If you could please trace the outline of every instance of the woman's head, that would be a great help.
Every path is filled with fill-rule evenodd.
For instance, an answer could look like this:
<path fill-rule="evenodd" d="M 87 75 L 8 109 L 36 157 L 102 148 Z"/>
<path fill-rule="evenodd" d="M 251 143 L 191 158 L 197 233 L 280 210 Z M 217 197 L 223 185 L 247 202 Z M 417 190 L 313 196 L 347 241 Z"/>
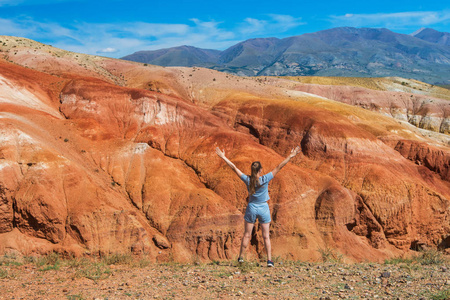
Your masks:
<path fill-rule="evenodd" d="M 258 161 L 256 161 L 251 164 L 251 174 L 250 179 L 249 192 L 250 194 L 254 194 L 256 190 L 257 187 L 259 187 L 258 174 L 261 171 L 262 167 L 261 163 Z"/>
<path fill-rule="evenodd" d="M 252 175 L 254 174 L 258 174 L 259 172 L 262 168 L 262 166 L 260 162 L 258 161 L 256 161 L 251 164 L 251 169 Z"/>

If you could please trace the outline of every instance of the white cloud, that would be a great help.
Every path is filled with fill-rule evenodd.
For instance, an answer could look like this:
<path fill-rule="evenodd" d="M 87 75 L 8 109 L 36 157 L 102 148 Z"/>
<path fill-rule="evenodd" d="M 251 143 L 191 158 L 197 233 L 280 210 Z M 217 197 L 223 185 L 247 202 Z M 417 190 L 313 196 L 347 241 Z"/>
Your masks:
<path fill-rule="evenodd" d="M 225 23 L 212 20 L 205 21 L 194 18 L 187 24 L 174 24 L 133 22 L 115 23 L 111 24 L 76 22 L 64 26 L 60 24 L 41 22 L 25 17 L 13 19 L 0 19 L 0 26 L 3 35 L 11 35 L 28 38 L 52 45 L 66 50 L 90 54 L 104 54 L 108 56 L 119 57 L 127 55 L 140 50 L 152 50 L 183 45 L 191 45 L 197 47 L 211 49 L 224 49 L 246 39 L 259 36 L 266 36 L 270 34 L 279 34 L 302 24 L 301 19 L 283 15 L 269 15 L 263 20 L 248 18 L 233 28 L 225 28 Z"/>
<path fill-rule="evenodd" d="M 245 35 L 250 34 L 264 34 L 265 36 L 273 34 L 278 34 L 283 33 L 289 30 L 307 23 L 302 22 L 301 18 L 297 18 L 287 15 L 269 14 L 267 19 L 246 18 L 240 28 L 240 32 Z"/>
<path fill-rule="evenodd" d="M 222 22 L 218 22 L 212 21 L 206 22 L 196 19 L 189 19 L 197 25 L 190 28 L 190 33 L 197 37 L 204 36 L 203 40 L 213 39 L 214 40 L 221 40 L 234 39 L 235 35 L 232 30 L 227 30 L 219 28 L 219 27 Z"/>
<path fill-rule="evenodd" d="M 31 19 L 27 18 L 23 18 L 19 20 L 14 20 L 4 19 L 0 18 L 0 27 L 3 35 L 10 35 L 23 37 L 27 37 L 31 34 L 32 38 L 38 38 L 54 36 L 56 37 L 63 36 L 70 36 L 71 30 L 69 29 L 54 23 L 45 23 L 37 22 Z"/>
<path fill-rule="evenodd" d="M 301 18 L 296 18 L 289 15 L 283 15 L 271 14 L 269 15 L 275 23 L 276 26 L 279 27 L 285 28 L 286 31 L 292 28 L 293 28 L 297 27 L 301 25 L 305 25 L 307 23 L 300 21 L 303 19 Z"/>
<path fill-rule="evenodd" d="M 241 33 L 245 34 L 249 34 L 256 33 L 263 31 L 266 26 L 267 22 L 267 21 L 255 19 L 253 18 L 247 18 L 244 20 L 246 23 L 246 24 L 242 26 Z"/>
<path fill-rule="evenodd" d="M 48 4 L 57 3 L 63 3 L 78 2 L 83 1 L 85 2 L 90 0 L 0 0 L 0 7 L 5 6 L 16 6 L 31 5 L 29 6 L 36 5 Z"/>
<path fill-rule="evenodd" d="M 331 16 L 331 22 L 336 26 L 369 27 L 384 27 L 395 30 L 396 29 L 406 29 L 412 27 L 416 28 L 420 27 L 446 23 L 450 23 L 450 11 L 418 11 L 416 12 L 383 13 L 367 14 L 353 14 L 349 13 L 344 15 L 336 16 Z"/>
<path fill-rule="evenodd" d="M 149 23 L 137 22 L 135 23 L 131 23 L 125 26 L 124 31 L 133 33 L 136 35 L 143 37 L 161 37 L 174 34 L 177 35 L 181 35 L 186 34 L 189 30 L 189 26 L 184 24 L 157 24 Z"/>
<path fill-rule="evenodd" d="M 0 7 L 5 6 L 13 6 L 21 4 L 24 1 L 16 0 L 0 0 Z"/>
<path fill-rule="evenodd" d="M 118 52 L 118 50 L 114 48 L 109 47 L 98 51 L 96 52 L 98 53 L 114 53 Z"/>

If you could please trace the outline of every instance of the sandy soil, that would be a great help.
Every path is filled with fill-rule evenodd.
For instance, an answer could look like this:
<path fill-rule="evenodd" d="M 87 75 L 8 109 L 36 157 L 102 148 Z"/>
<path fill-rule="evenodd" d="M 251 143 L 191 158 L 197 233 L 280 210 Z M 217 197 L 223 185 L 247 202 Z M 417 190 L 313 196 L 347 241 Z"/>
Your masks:
<path fill-rule="evenodd" d="M 94 262 L 86 260 L 42 262 L 37 261 L 21 263 L 4 261 L 0 267 L 0 299 L 229 299 L 233 298 L 248 299 L 411 299 L 449 299 L 450 295 L 450 270 L 448 260 L 440 263 L 427 265 L 406 260 L 402 260 L 381 264 L 370 263 L 344 264 L 338 262 L 310 263 L 286 261 L 276 261 L 275 268 L 269 268 L 262 262 L 254 261 L 241 263 L 226 261 L 207 263 L 177 264 L 173 263 L 151 264 L 144 260 L 99 262 Z"/>

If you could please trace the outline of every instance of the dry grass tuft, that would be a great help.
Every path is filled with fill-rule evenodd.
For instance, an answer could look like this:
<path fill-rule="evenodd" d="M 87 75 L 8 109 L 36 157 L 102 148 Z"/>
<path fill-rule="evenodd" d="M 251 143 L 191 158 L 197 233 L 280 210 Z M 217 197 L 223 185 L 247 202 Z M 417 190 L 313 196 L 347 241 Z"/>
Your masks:
<path fill-rule="evenodd" d="M 342 263 L 343 261 L 343 255 L 338 253 L 334 250 L 332 249 L 327 246 L 324 248 L 319 248 L 318 251 L 321 255 L 322 259 L 323 262 Z"/>

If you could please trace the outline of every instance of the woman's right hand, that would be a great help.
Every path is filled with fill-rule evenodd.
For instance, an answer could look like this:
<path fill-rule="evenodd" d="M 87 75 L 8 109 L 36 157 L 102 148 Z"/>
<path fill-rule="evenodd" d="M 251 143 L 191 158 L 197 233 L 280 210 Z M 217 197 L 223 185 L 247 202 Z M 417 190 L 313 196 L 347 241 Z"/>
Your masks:
<path fill-rule="evenodd" d="M 290 154 L 289 157 L 292 158 L 296 156 L 301 150 L 302 149 L 298 146 L 292 149 Z"/>

